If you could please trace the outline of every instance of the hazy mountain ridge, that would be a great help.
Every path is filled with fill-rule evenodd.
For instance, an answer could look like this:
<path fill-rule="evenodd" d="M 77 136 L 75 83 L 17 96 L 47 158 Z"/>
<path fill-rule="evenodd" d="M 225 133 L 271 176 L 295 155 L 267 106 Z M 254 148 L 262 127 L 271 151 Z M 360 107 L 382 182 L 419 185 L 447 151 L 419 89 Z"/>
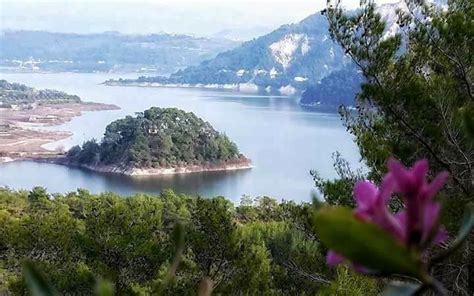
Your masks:
<path fill-rule="evenodd" d="M 197 66 L 192 66 L 177 72 L 168 77 L 141 77 L 137 80 L 123 80 L 119 83 L 140 83 L 179 84 L 203 86 L 213 86 L 218 85 L 242 89 L 265 89 L 269 92 L 277 91 L 288 94 L 306 89 L 310 85 L 315 84 L 333 71 L 343 68 L 350 60 L 344 57 L 344 53 L 328 36 L 328 26 L 325 18 L 318 13 L 308 17 L 299 23 L 282 26 L 269 34 L 247 42 L 236 48 L 222 53 L 213 59 L 205 61 Z"/>
<path fill-rule="evenodd" d="M 163 33 L 148 35 L 126 35 L 115 32 L 108 32 L 96 34 L 55 33 L 39 31 L 5 31 L 0 34 L 0 66 L 31 71 L 65 71 L 88 72 L 144 72 L 171 73 L 188 66 L 197 64 L 206 59 L 212 58 L 221 52 L 237 46 L 238 42 L 220 38 L 201 38 Z"/>
<path fill-rule="evenodd" d="M 157 34 L 151 35 L 122 35 L 114 32 L 87 35 L 38 32 L 20 32 L 19 40 L 23 34 L 30 35 L 28 40 L 32 45 L 33 51 L 26 43 L 19 46 L 17 41 L 0 51 L 0 62 L 11 64 L 19 60 L 4 59 L 3 50 L 14 57 L 23 55 L 22 50 L 33 52 L 32 57 L 44 57 L 40 62 L 32 62 L 28 67 L 50 70 L 97 71 L 124 71 L 153 72 L 160 76 L 142 76 L 137 79 L 108 80 L 105 84 L 158 86 L 220 88 L 254 92 L 275 93 L 288 95 L 299 94 L 309 89 L 301 103 L 309 105 L 326 104 L 337 105 L 342 101 L 346 102 L 348 95 L 353 96 L 354 83 L 361 80 L 356 68 L 338 45 L 329 38 L 327 19 L 318 12 L 295 24 L 284 25 L 270 33 L 246 42 L 235 48 L 228 49 L 239 43 L 219 38 L 214 39 L 196 38 L 184 35 Z M 396 9 L 407 9 L 402 2 L 398 2 L 379 6 L 378 11 L 387 23 L 386 36 L 396 34 L 399 30 L 396 20 Z M 5 38 L 16 39 L 14 35 L 7 32 L 0 36 L 0 41 Z M 61 44 L 59 49 L 54 47 L 43 48 L 45 44 L 51 44 L 57 41 Z M 34 44 L 36 34 L 41 34 L 42 40 Z M 322 83 L 334 86 L 336 90 L 330 90 Z M 76 61 L 84 56 L 88 59 Z M 331 94 L 326 99 L 322 96 Z M 70 47 L 71 51 L 63 50 Z M 339 85 L 345 86 L 338 90 Z M 165 73 L 174 73 L 169 76 Z"/>
<path fill-rule="evenodd" d="M 263 26 L 249 26 L 245 27 L 233 27 L 220 30 L 216 32 L 211 35 L 212 38 L 216 38 L 227 39 L 242 42 L 248 41 L 259 37 L 260 36 L 267 34 L 272 31 L 274 28 Z"/>

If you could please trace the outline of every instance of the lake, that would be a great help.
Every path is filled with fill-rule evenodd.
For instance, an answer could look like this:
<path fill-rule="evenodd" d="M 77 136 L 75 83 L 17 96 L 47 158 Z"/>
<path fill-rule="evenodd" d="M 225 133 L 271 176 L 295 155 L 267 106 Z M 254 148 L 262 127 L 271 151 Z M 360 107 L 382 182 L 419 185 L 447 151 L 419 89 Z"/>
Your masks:
<path fill-rule="evenodd" d="M 7 186 L 14 189 L 30 189 L 35 186 L 44 186 L 51 192 L 66 192 L 84 188 L 96 193 L 108 191 L 129 195 L 140 192 L 157 193 L 167 188 L 184 193 L 196 194 L 207 197 L 221 195 L 237 202 L 242 195 L 260 196 L 264 195 L 287 200 L 308 201 L 314 187 L 309 171 L 316 168 L 324 178 L 335 178 L 331 155 L 337 150 L 356 168 L 360 166 L 358 149 L 344 127 L 338 114 L 320 112 L 300 106 L 296 97 L 285 97 L 249 95 L 227 91 L 167 88 L 115 87 L 100 85 L 105 79 L 123 77 L 136 77 L 137 75 L 67 73 L 42 74 L 20 73 L 1 73 L 0 78 L 42 89 L 55 89 L 78 95 L 85 101 L 109 103 L 119 106 L 121 110 L 95 112 L 87 112 L 65 124 L 47 128 L 74 132 L 73 137 L 51 144 L 48 148 L 62 147 L 67 148 L 91 138 L 101 138 L 106 125 L 116 119 L 142 111 L 152 106 L 163 107 L 174 107 L 193 112 L 213 125 L 215 129 L 225 133 L 239 146 L 241 152 L 253 161 L 255 167 L 251 170 L 228 172 L 198 173 L 185 175 L 134 178 L 117 175 L 95 173 L 90 171 L 51 164 L 28 162 L 14 162 L 0 165 L 0 186 Z"/>

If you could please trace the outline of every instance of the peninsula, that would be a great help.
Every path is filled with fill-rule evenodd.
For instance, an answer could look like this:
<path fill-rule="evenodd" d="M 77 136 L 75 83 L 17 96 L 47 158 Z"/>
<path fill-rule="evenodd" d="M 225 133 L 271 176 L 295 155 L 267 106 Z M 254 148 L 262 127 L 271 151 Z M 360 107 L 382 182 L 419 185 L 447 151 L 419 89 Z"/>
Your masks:
<path fill-rule="evenodd" d="M 19 83 L 10 83 L 5 80 L 0 80 L 0 162 L 11 161 L 21 159 L 49 157 L 65 153 L 59 149 L 56 151 L 51 151 L 43 148 L 43 145 L 70 137 L 72 134 L 67 131 L 57 131 L 45 130 L 44 127 L 58 125 L 69 121 L 73 118 L 79 116 L 85 111 L 115 110 L 120 108 L 114 105 L 96 103 L 88 102 L 84 102 L 77 96 L 54 90 L 38 90 Z"/>

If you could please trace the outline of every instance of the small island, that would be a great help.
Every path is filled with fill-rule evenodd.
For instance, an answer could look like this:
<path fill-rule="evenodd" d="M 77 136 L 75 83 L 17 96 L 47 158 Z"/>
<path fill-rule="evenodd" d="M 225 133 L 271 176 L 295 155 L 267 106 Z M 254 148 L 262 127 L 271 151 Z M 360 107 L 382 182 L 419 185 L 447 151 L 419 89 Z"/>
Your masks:
<path fill-rule="evenodd" d="M 81 115 L 83 111 L 92 111 L 115 110 L 120 108 L 114 105 L 89 102 L 82 101 L 80 97 L 55 90 L 40 90 L 18 83 L 11 83 L 5 80 L 0 80 L 0 163 L 9 161 L 26 159 L 48 157 L 64 154 L 61 148 L 56 151 L 46 150 L 43 145 L 70 137 L 72 133 L 68 131 L 55 131 L 42 129 L 41 127 L 59 125 L 69 121 L 73 118 Z"/>
<path fill-rule="evenodd" d="M 117 173 L 132 176 L 163 175 L 215 171 L 247 169 L 251 168 L 251 161 L 239 152 L 237 145 L 224 134 L 217 132 L 211 125 L 192 113 L 174 108 L 163 108 L 153 107 L 141 113 L 114 121 L 107 126 L 103 138 L 100 143 L 93 139 L 86 142 L 81 146 L 73 146 L 64 157 L 52 160 L 56 163 L 81 167 L 101 172 Z"/>

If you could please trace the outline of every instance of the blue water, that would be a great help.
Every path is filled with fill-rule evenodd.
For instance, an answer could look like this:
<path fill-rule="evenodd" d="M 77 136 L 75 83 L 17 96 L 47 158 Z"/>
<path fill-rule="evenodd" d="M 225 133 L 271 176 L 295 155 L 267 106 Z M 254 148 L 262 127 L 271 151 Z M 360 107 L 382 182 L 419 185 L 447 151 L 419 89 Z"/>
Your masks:
<path fill-rule="evenodd" d="M 78 95 L 85 101 L 111 103 L 119 106 L 121 110 L 95 112 L 86 112 L 83 116 L 75 118 L 70 122 L 49 129 L 71 131 L 75 134 L 70 138 L 48 146 L 52 148 L 60 146 L 67 148 L 92 137 L 100 138 L 106 125 L 116 119 L 142 111 L 152 106 L 165 107 L 175 107 L 193 112 L 212 124 L 217 130 L 224 132 L 237 143 L 242 153 L 252 160 L 255 168 L 246 171 L 202 173 L 174 176 L 135 178 L 106 174 L 100 174 L 84 170 L 55 165 L 29 162 L 14 162 L 0 165 L 0 185 L 18 189 L 29 189 L 38 185 L 46 187 L 50 192 L 66 192 L 82 188 L 95 192 L 110 191 L 128 195 L 139 192 L 157 193 L 168 187 L 179 192 L 210 196 L 223 195 L 237 202 L 242 195 L 258 196 L 263 195 L 290 200 L 309 200 L 313 185 L 309 170 L 316 169 L 326 178 L 335 178 L 331 156 L 337 150 L 355 167 L 359 167 L 359 154 L 357 148 L 343 126 L 338 114 L 323 113 L 299 106 L 297 97 L 272 97 L 248 95 L 233 92 L 191 89 L 150 88 L 134 87 L 110 87 L 98 84 L 115 75 L 101 74 L 57 73 L 52 74 L 0 74 L 0 78 L 39 88 L 55 89 Z"/>

